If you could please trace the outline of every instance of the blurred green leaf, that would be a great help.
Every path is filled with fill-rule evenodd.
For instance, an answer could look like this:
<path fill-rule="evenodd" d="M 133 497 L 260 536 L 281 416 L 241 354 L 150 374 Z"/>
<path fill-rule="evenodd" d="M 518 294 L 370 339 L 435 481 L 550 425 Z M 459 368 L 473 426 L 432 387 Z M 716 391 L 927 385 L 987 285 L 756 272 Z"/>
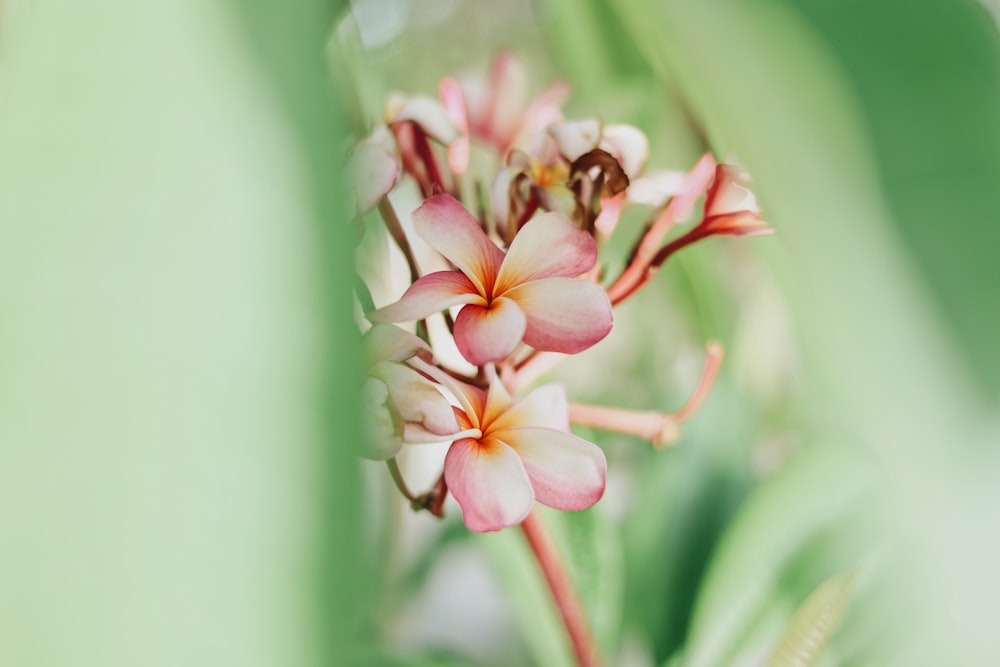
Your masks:
<path fill-rule="evenodd" d="M 6 321 L 0 331 L 0 520 L 4 527 L 0 576 L 0 664 L 57 666 L 194 665 L 230 666 L 350 664 L 366 579 L 360 571 L 361 530 L 357 465 L 356 332 L 350 317 L 349 254 L 336 143 L 343 129 L 320 57 L 335 4 L 306 3 L 289 12 L 278 3 L 106 2 L 25 3 L 11 16 L 2 2 L 0 157 L 0 303 Z"/>
<path fill-rule="evenodd" d="M 662 661 L 684 644 L 698 588 L 721 534 L 751 487 L 750 473 L 747 465 L 754 426 L 753 419 L 734 393 L 727 377 L 723 375 L 713 391 L 713 395 L 695 420 L 685 426 L 682 439 L 666 451 L 644 451 L 634 485 L 635 501 L 625 526 L 628 585 L 628 612 L 630 625 L 641 628 L 652 642 L 655 656 Z M 648 444 L 635 442 L 629 446 L 648 449 Z"/>
<path fill-rule="evenodd" d="M 822 654 L 828 640 L 836 630 L 851 595 L 854 583 L 854 575 L 837 575 L 824 582 L 809 596 L 793 616 L 767 663 L 767 667 L 815 667 Z"/>
<path fill-rule="evenodd" d="M 887 201 L 895 214 L 900 235 L 919 263 L 922 279 L 930 288 L 959 338 L 968 369 L 996 396 L 1000 395 L 1000 353 L 994 332 L 1000 324 L 1000 310 L 983 306 L 1000 300 L 1000 267 L 994 250 L 1000 243 L 1000 232 L 995 201 L 996 182 L 1000 181 L 1000 55 L 1000 40 L 996 26 L 981 3 L 970 0 L 926 0 L 916 3 L 899 0 L 825 2 L 821 0 L 794 0 L 794 4 L 829 44 L 843 64 L 857 92 L 878 164 Z"/>
<path fill-rule="evenodd" d="M 575 662 L 566 633 L 544 579 L 521 531 L 517 528 L 511 528 L 482 536 L 479 542 L 490 557 L 504 583 L 526 643 L 536 665 L 548 667 L 575 667 Z"/>
<path fill-rule="evenodd" d="M 808 543 L 844 516 L 848 522 L 862 510 L 871 506 L 872 492 L 877 480 L 870 458 L 842 446 L 812 446 L 801 451 L 788 466 L 753 492 L 727 530 L 713 559 L 697 601 L 684 663 L 688 667 L 724 666 L 746 642 L 765 608 L 777 597 L 782 597 L 781 580 L 790 565 Z"/>
<path fill-rule="evenodd" d="M 559 551 L 562 562 L 574 585 L 601 653 L 607 660 L 617 652 L 622 623 L 623 579 L 621 545 L 612 523 L 594 510 L 573 513 L 556 511 L 536 506 Z M 529 648 L 538 666 L 576 665 L 566 631 L 538 565 L 520 529 L 512 528 L 479 537 L 505 582 Z"/>

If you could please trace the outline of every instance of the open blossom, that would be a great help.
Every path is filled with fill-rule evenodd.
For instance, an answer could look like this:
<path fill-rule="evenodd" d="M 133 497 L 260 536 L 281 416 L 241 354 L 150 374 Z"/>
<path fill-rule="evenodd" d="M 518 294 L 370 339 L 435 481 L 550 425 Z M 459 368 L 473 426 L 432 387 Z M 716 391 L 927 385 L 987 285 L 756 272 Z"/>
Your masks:
<path fill-rule="evenodd" d="M 365 454 L 368 459 L 387 459 L 395 456 L 404 443 L 440 442 L 460 431 L 451 404 L 433 383 L 405 362 L 420 355 L 430 357 L 430 349 L 424 342 L 412 334 L 390 325 L 376 324 L 365 335 L 363 345 L 366 361 L 366 370 L 362 393 L 369 430 Z"/>
<path fill-rule="evenodd" d="M 468 361 L 476 365 L 505 359 L 521 341 L 537 349 L 567 353 L 578 353 L 604 338 L 612 327 L 612 311 L 606 292 L 593 282 L 575 278 L 593 267 L 598 253 L 593 239 L 560 214 L 546 213 L 530 220 L 515 237 L 506 254 L 490 240 L 470 213 L 455 199 L 447 195 L 435 195 L 413 213 L 414 228 L 423 239 L 459 269 L 432 273 L 416 280 L 397 302 L 368 314 L 374 322 L 401 322 L 421 319 L 454 306 L 465 304 L 455 320 L 455 339 L 459 350 Z"/>
<path fill-rule="evenodd" d="M 570 433 L 567 401 L 562 387 L 554 384 L 541 386 L 515 403 L 501 382 L 494 377 L 487 392 L 467 385 L 459 385 L 454 389 L 465 411 L 456 411 L 462 427 L 470 436 L 453 441 L 446 457 L 444 473 L 448 488 L 461 506 L 467 528 L 477 532 L 492 531 L 520 523 L 532 509 L 535 501 L 560 510 L 576 511 L 588 508 L 604 495 L 607 460 L 599 447 Z"/>

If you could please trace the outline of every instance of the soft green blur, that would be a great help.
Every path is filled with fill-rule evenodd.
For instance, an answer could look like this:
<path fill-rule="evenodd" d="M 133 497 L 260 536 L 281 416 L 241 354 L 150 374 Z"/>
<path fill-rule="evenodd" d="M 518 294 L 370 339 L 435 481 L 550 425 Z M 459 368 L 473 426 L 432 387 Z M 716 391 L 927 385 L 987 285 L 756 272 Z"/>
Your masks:
<path fill-rule="evenodd" d="M 588 430 L 607 453 L 612 473 L 606 500 L 581 514 L 547 513 L 609 665 L 695 667 L 790 663 L 784 653 L 817 638 L 827 643 L 818 665 L 994 665 L 1000 660 L 992 634 L 1000 618 L 993 570 L 1000 554 L 998 499 L 1000 274 L 998 218 L 991 205 L 1000 176 L 1000 46 L 992 15 L 969 0 L 835 2 L 818 0 L 563 0 L 541 3 L 355 1 L 362 30 L 335 4 L 261 1 L 88 2 L 0 1 L 0 581 L 0 665 L 569 665 L 571 655 L 518 532 L 470 536 L 451 509 L 445 524 L 406 512 L 378 466 L 356 464 L 355 343 L 349 292 L 352 243 L 340 177 L 346 123 L 362 130 L 390 88 L 429 93 L 444 74 L 484 67 L 495 50 L 510 47 L 531 63 L 536 86 L 558 76 L 574 82 L 569 114 L 638 124 L 651 137 L 654 167 L 685 168 L 706 148 L 746 165 L 777 237 L 706 242 L 672 259 L 649 289 L 619 310 L 613 337 L 558 371 L 575 400 L 668 411 L 685 401 L 708 337 L 725 343 L 728 362 L 711 399 L 674 448 L 656 453 L 637 440 Z M 608 250 L 623 254 L 643 217 L 626 218 Z M 817 630 L 825 617 L 842 619 L 836 628 Z"/>
<path fill-rule="evenodd" d="M 162 665 L 346 665 L 360 583 L 356 554 L 360 524 L 354 449 L 358 435 L 352 385 L 355 337 L 349 315 L 349 254 L 339 177 L 341 127 L 322 53 L 335 12 L 320 3 L 298 3 L 294 12 L 278 2 L 3 2 L 0 15 L 0 369 L 0 664 L 20 667 Z"/>

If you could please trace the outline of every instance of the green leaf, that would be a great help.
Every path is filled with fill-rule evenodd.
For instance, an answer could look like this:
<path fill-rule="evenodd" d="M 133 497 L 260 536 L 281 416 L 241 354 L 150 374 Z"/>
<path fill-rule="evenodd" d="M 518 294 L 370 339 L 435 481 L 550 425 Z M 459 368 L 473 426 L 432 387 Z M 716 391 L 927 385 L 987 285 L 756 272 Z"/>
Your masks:
<path fill-rule="evenodd" d="M 764 610 L 783 603 L 782 579 L 799 555 L 812 541 L 839 521 L 851 532 L 854 517 L 874 505 L 872 494 L 877 478 L 871 467 L 871 459 L 842 446 L 811 446 L 800 452 L 783 471 L 757 488 L 744 505 L 726 532 L 714 556 L 696 605 L 684 663 L 686 667 L 720 667 L 758 640 L 754 632 L 766 616 Z"/>
<path fill-rule="evenodd" d="M 836 630 L 853 591 L 855 579 L 855 575 L 837 575 L 824 582 L 810 595 L 795 613 L 768 662 L 766 667 L 815 667 L 829 639 Z"/>
<path fill-rule="evenodd" d="M 623 572 L 620 540 L 612 523 L 595 508 L 581 512 L 562 512 L 539 506 L 535 506 L 550 533 L 583 607 L 592 633 L 603 657 L 608 661 L 617 651 L 621 629 L 623 586 Z M 508 528 L 500 532 L 476 537 L 491 556 L 505 584 L 530 651 L 537 665 L 571 667 L 576 664 L 563 623 L 538 565 L 519 528 Z"/>
<path fill-rule="evenodd" d="M 575 667 L 575 662 L 566 633 L 543 577 L 519 528 L 509 528 L 498 532 L 481 536 L 478 541 L 491 558 L 504 584 L 529 651 L 538 666 Z"/>

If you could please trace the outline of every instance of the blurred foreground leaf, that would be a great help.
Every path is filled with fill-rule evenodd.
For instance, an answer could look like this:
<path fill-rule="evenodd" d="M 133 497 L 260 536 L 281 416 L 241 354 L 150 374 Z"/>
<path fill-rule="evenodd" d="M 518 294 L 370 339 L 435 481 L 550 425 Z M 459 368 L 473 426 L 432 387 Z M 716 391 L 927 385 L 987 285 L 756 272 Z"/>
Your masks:
<path fill-rule="evenodd" d="M 828 640 L 835 631 L 850 598 L 855 578 L 850 575 L 838 575 L 827 580 L 812 593 L 795 613 L 767 664 L 767 667 L 815 667 Z"/>

